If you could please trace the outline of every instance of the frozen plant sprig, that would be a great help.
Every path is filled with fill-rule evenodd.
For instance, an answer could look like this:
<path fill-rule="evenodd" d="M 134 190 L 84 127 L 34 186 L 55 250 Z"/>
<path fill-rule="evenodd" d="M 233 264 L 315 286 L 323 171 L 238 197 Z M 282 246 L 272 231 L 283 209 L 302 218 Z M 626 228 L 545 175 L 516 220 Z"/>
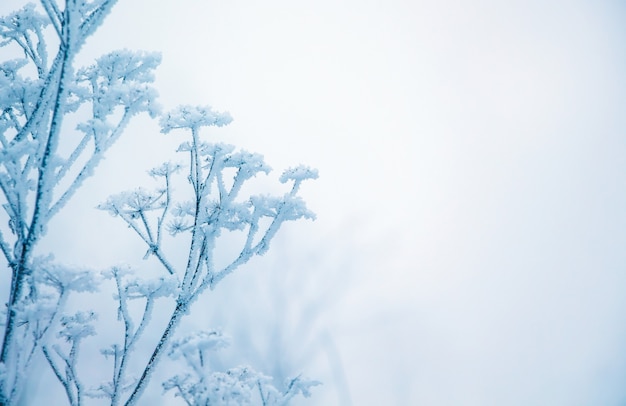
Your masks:
<path fill-rule="evenodd" d="M 52 256 L 35 258 L 32 265 L 33 272 L 31 283 L 37 300 L 24 300 L 15 307 L 16 320 L 20 325 L 29 326 L 22 331 L 21 342 L 21 350 L 14 358 L 16 370 L 21 371 L 28 371 L 37 352 L 43 344 L 47 343 L 54 326 L 59 322 L 68 299 L 72 292 L 96 292 L 98 287 L 98 279 L 91 270 L 65 266 L 54 262 Z M 14 388 L 10 398 L 17 396 L 17 390 L 27 378 L 27 375 L 19 374 L 13 378 Z"/>
<path fill-rule="evenodd" d="M 114 298 L 118 302 L 117 317 L 124 324 L 124 335 L 122 344 L 114 344 L 100 351 L 106 358 L 113 358 L 112 379 L 89 391 L 86 396 L 97 398 L 109 398 L 112 405 L 118 405 L 122 400 L 123 394 L 131 389 L 136 383 L 136 378 L 128 376 L 127 370 L 130 358 L 134 351 L 152 316 L 156 299 L 169 297 L 175 295 L 177 288 L 177 280 L 171 276 L 158 278 L 150 280 L 136 278 L 131 270 L 127 268 L 115 267 L 104 273 L 104 278 L 114 280 L 117 292 Z M 143 301 L 144 305 L 140 317 L 138 326 L 129 309 L 129 303 L 134 300 Z"/>
<path fill-rule="evenodd" d="M 63 208 L 94 170 L 108 149 L 121 135 L 132 117 L 145 111 L 153 116 L 157 113 L 156 92 L 152 87 L 153 71 L 160 61 L 159 54 L 123 50 L 109 53 L 85 68 L 74 69 L 74 61 L 86 39 L 95 32 L 116 2 L 111 0 L 73 1 L 41 0 L 42 10 L 31 3 L 0 19 L 0 45 L 6 53 L 18 58 L 0 62 L 0 204 L 7 229 L 0 230 L 0 250 L 11 270 L 7 307 L 0 351 L 0 363 L 7 371 L 0 383 L 0 405 L 15 405 L 19 401 L 30 363 L 24 361 L 42 344 L 41 326 L 48 324 L 49 316 L 37 302 L 48 300 L 49 292 L 37 286 L 42 280 L 34 261 L 35 249 L 46 231 L 51 219 Z M 42 309 L 42 321 L 34 316 L 25 318 L 22 309 Z M 76 128 L 70 128 L 69 123 L 77 123 Z"/>
<path fill-rule="evenodd" d="M 314 217 L 297 195 L 302 179 L 288 178 L 295 182 L 290 192 L 281 197 L 257 196 L 239 197 L 243 183 L 256 175 L 271 171 L 260 155 L 236 150 L 231 145 L 200 142 L 200 130 L 210 126 L 223 126 L 233 121 L 229 114 L 216 112 L 209 107 L 184 106 L 164 115 L 162 122 L 162 133 L 183 129 L 191 132 L 191 140 L 178 149 L 189 156 L 188 179 L 192 187 L 193 200 L 172 202 L 170 180 L 180 167 L 168 163 L 150 173 L 165 185 L 153 193 L 141 189 L 121 195 L 102 206 L 124 220 L 149 245 L 144 258 L 155 256 L 169 274 L 151 281 L 137 280 L 117 268 L 108 276 L 116 283 L 119 320 L 124 324 L 124 341 L 102 351 L 114 363 L 112 379 L 93 390 L 86 391 L 79 377 L 77 360 L 81 343 L 95 332 L 93 312 L 62 314 L 69 292 L 93 292 L 100 282 L 90 271 L 69 268 L 35 258 L 36 246 L 45 234 L 50 221 L 70 200 L 102 159 L 104 154 L 121 135 L 132 117 L 144 111 L 154 118 L 159 112 L 155 91 L 151 85 L 160 58 L 159 54 L 124 50 L 110 52 L 86 67 L 74 69 L 74 61 L 86 39 L 93 34 L 117 0 L 66 1 L 40 0 L 43 12 L 31 4 L 0 20 L 0 47 L 17 50 L 18 58 L 0 62 L 0 206 L 8 228 L 0 230 L 0 249 L 12 273 L 5 316 L 0 362 L 0 405 L 18 405 L 33 357 L 39 349 L 64 388 L 70 405 L 81 404 L 85 396 L 108 397 L 113 405 L 123 402 L 122 395 L 131 392 L 124 404 L 130 405 L 137 402 L 170 338 L 195 299 L 208 287 L 213 288 L 225 277 L 254 256 L 263 254 L 284 221 Z M 137 377 L 128 372 L 128 360 L 149 321 L 154 300 L 165 297 L 174 298 L 174 309 L 160 340 L 141 375 Z M 213 249 L 223 230 L 244 232 L 247 237 L 239 254 L 226 266 L 218 268 L 213 265 Z M 187 265 L 176 267 L 167 260 L 163 248 L 164 231 L 191 234 Z M 244 368 L 211 375 L 218 382 L 250 383 L 251 371 Z M 138 320 L 132 317 L 127 304 L 143 301 L 144 308 Z M 237 173 L 230 181 L 226 175 L 233 170 Z M 56 330 L 57 343 L 50 338 Z M 58 37 L 49 43 L 50 35 Z"/>
<path fill-rule="evenodd" d="M 213 331 L 195 333 L 174 342 L 168 355 L 173 359 L 177 360 L 183 358 L 187 366 L 186 371 L 170 378 L 162 384 L 164 392 L 174 391 L 176 397 L 182 398 L 187 405 L 248 405 L 281 406 L 287 405 L 292 398 L 300 394 L 306 397 L 310 397 L 310 388 L 319 385 L 320 382 L 298 376 L 287 381 L 284 392 L 272 385 L 272 378 L 254 370 L 250 367 L 239 367 L 231 368 L 225 371 L 213 371 L 209 366 L 208 359 L 212 354 L 228 345 L 228 340 L 225 340 L 220 332 Z"/>
<path fill-rule="evenodd" d="M 141 394 L 170 339 L 184 315 L 188 313 L 191 305 L 207 288 L 213 289 L 219 282 L 253 257 L 266 253 L 272 240 L 284 222 L 302 219 L 314 219 L 315 216 L 297 194 L 302 181 L 317 178 L 317 170 L 302 166 L 286 170 L 280 178 L 281 183 L 293 182 L 290 191 L 282 196 L 252 195 L 240 196 L 244 183 L 260 173 L 267 174 L 272 170 L 263 160 L 261 155 L 237 150 L 234 146 L 220 143 L 212 144 L 201 140 L 200 131 L 203 127 L 222 126 L 231 121 L 230 114 L 214 112 L 211 108 L 183 106 L 165 115 L 161 121 L 162 132 L 168 133 L 174 130 L 187 130 L 192 138 L 182 143 L 177 151 L 188 156 L 187 182 L 190 186 L 192 199 L 177 201 L 174 196 L 173 179 L 182 166 L 167 163 L 149 173 L 164 183 L 153 192 L 140 189 L 111 196 L 100 208 L 123 220 L 149 247 L 144 258 L 154 255 L 166 271 L 178 279 L 176 304 L 161 338 L 126 404 L 133 404 Z M 182 233 L 190 233 L 186 266 L 176 267 L 167 258 L 162 237 L 165 223 L 173 237 Z M 216 244 L 224 231 L 238 231 L 244 235 L 242 245 L 237 254 L 223 266 L 217 267 L 214 261 Z"/>
<path fill-rule="evenodd" d="M 88 312 L 80 311 L 71 316 L 62 316 L 60 323 L 62 328 L 58 333 L 58 337 L 63 338 L 69 345 L 70 349 L 64 351 L 60 345 L 56 344 L 51 346 L 43 345 L 42 350 L 46 359 L 57 378 L 62 383 L 71 406 L 81 406 L 84 393 L 84 386 L 77 368 L 77 364 L 80 346 L 83 339 L 96 334 L 94 326 L 91 324 L 97 317 L 93 311 Z"/>

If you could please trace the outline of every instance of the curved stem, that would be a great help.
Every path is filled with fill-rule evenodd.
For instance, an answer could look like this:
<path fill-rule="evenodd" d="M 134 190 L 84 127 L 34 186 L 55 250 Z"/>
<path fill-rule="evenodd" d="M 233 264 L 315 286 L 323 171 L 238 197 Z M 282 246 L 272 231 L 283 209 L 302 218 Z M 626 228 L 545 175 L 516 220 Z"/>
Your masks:
<path fill-rule="evenodd" d="M 159 361 L 164 349 L 166 348 L 172 335 L 179 323 L 182 317 L 187 312 L 187 304 L 179 300 L 173 312 L 169 322 L 153 352 L 139 380 L 125 404 L 125 406 L 130 406 L 135 405 L 139 398 L 140 398 L 149 382 L 152 373 Z"/>

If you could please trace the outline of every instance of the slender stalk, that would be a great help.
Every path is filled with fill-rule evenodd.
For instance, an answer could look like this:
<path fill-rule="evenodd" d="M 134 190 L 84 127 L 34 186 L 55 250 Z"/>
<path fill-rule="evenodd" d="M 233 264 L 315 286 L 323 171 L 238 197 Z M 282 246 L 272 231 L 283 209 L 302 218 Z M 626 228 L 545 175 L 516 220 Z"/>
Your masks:
<path fill-rule="evenodd" d="M 10 354 L 13 348 L 13 339 L 17 325 L 17 306 L 23 295 L 26 288 L 27 280 L 30 275 L 29 264 L 32 250 L 41 235 L 40 231 L 46 220 L 41 214 L 46 212 L 48 207 L 43 207 L 50 196 L 48 181 L 52 171 L 49 165 L 57 146 L 57 140 L 64 113 L 62 108 L 65 89 L 66 72 L 70 64 L 71 52 L 68 47 L 62 45 L 59 51 L 61 61 L 52 120 L 43 156 L 38 168 L 38 180 L 32 219 L 25 239 L 17 242 L 21 247 L 19 259 L 13 268 L 11 287 L 9 298 L 7 316 L 0 357 L 0 362 L 6 365 Z M 0 384 L 0 405 L 8 404 L 6 397 L 8 381 L 4 379 Z M 65 16 L 67 25 L 64 33 L 67 38 L 71 36 L 69 20 L 69 13 L 66 9 Z M 42 94 L 46 93 L 47 89 L 43 88 Z M 38 107 L 48 103 L 38 103 Z M 49 79 L 56 72 L 52 71 Z"/>
<path fill-rule="evenodd" d="M 39 175 L 32 219 L 25 239 L 21 244 L 20 258 L 14 268 L 11 290 L 8 305 L 8 311 L 2 348 L 0 355 L 0 363 L 6 363 L 11 349 L 17 314 L 16 309 L 18 302 L 22 297 L 29 274 L 28 264 L 30 260 L 31 252 L 40 235 L 41 223 L 46 221 L 41 216 L 46 195 L 49 194 L 47 181 L 50 174 L 49 162 L 56 147 L 56 140 L 62 119 L 62 97 L 64 93 L 64 85 L 65 73 L 69 63 L 70 51 L 66 48 L 62 51 L 64 55 L 62 63 L 51 127 L 43 157 L 39 167 Z M 4 395 L 4 388 L 0 388 L 1 392 L 0 396 Z"/>
<path fill-rule="evenodd" d="M 183 315 L 186 314 L 188 305 L 183 301 L 179 300 L 171 316 L 168 324 L 163 333 L 139 379 L 139 380 L 125 404 L 125 406 L 131 406 L 135 405 L 139 398 L 140 398 L 149 382 L 152 373 L 159 361 L 171 338 Z"/>

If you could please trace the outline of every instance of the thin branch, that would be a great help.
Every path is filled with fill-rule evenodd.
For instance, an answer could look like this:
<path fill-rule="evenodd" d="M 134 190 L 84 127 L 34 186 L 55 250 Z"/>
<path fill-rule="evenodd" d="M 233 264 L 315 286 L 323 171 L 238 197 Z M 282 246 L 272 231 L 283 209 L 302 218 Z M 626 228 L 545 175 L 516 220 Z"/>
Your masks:
<path fill-rule="evenodd" d="M 44 8 L 60 40 L 63 41 L 62 31 L 61 27 L 62 21 L 61 13 L 56 4 L 53 0 L 41 0 L 42 5 Z"/>
<path fill-rule="evenodd" d="M 175 386 L 178 390 L 178 393 L 183 399 L 188 406 L 193 406 L 193 401 L 188 399 L 187 395 L 185 393 L 180 385 L 180 384 L 176 383 Z"/>
<path fill-rule="evenodd" d="M 43 66 L 44 61 L 42 57 L 38 55 L 29 36 L 25 34 L 24 33 L 24 37 L 26 44 L 30 50 L 31 58 L 33 62 L 37 68 L 39 76 L 42 77 L 45 71 L 45 66 Z"/>
<path fill-rule="evenodd" d="M 48 106 L 54 97 L 53 91 L 58 89 L 57 81 L 60 80 L 60 70 L 65 59 L 66 50 L 65 46 L 61 46 L 44 82 L 41 87 L 41 91 L 37 99 L 34 110 L 24 125 L 15 136 L 11 142 L 11 146 L 24 139 L 29 132 L 33 133 L 34 138 L 37 138 L 38 131 L 33 130 L 32 126 L 41 125 L 44 120 L 42 120 L 43 114 L 48 113 Z"/>
<path fill-rule="evenodd" d="M 132 335 L 133 323 L 127 307 L 127 296 L 126 288 L 123 287 L 121 277 L 119 273 L 114 271 L 115 280 L 118 292 L 119 314 L 123 320 L 124 324 L 124 345 L 120 361 L 114 364 L 113 391 L 111 399 L 111 405 L 117 405 L 123 382 L 123 375 L 127 358 L 129 354 L 130 344 L 132 340 Z M 115 353 L 117 357 L 117 347 Z"/>
<path fill-rule="evenodd" d="M 159 247 L 160 246 L 155 246 L 152 252 L 157 258 L 161 263 L 170 275 L 175 275 L 176 273 L 174 268 L 164 256 L 162 252 Z"/>
<path fill-rule="evenodd" d="M 194 187 L 194 191 L 197 198 L 201 196 L 200 184 L 201 166 L 199 160 L 199 156 L 198 151 L 199 147 L 199 143 L 197 131 L 197 128 L 193 127 L 192 130 L 192 140 L 193 142 L 191 151 L 191 165 L 190 165 L 192 184 Z"/>
<path fill-rule="evenodd" d="M 80 156 L 93 136 L 89 134 L 85 134 L 79 143 L 76 147 L 72 152 L 66 161 L 60 168 L 56 174 L 56 183 L 60 182 L 76 161 Z"/>
<path fill-rule="evenodd" d="M 203 265 L 206 261 L 205 260 L 207 251 L 207 237 L 203 235 L 202 244 L 198 254 L 199 255 L 193 275 L 189 285 L 188 290 L 191 295 L 195 295 L 194 290 L 198 283 L 201 279 L 202 275 L 202 271 Z"/>
<path fill-rule="evenodd" d="M 157 239 L 156 243 L 157 247 L 161 244 L 162 231 L 162 227 L 171 202 L 171 193 L 170 176 L 170 172 L 165 172 L 165 178 L 166 186 L 165 190 L 166 196 L 165 204 L 163 208 L 161 216 L 159 216 L 157 224 Z"/>
<path fill-rule="evenodd" d="M 81 404 L 82 392 L 82 385 L 76 372 L 76 368 L 77 356 L 80 339 L 74 339 L 72 345 L 70 352 L 70 358 L 71 364 L 67 367 L 71 368 L 69 370 L 76 389 L 76 404 L 79 405 Z"/>
<path fill-rule="evenodd" d="M 19 37 L 14 37 L 12 38 L 22 49 L 28 58 L 32 60 L 35 65 L 37 65 L 36 58 L 36 57 L 33 53 L 32 49 L 29 46 L 29 42 L 30 42 L 26 33 L 23 33 L 23 37 L 24 39 L 23 41 L 18 38 Z"/>
<path fill-rule="evenodd" d="M 93 33 L 93 32 L 106 16 L 117 1 L 118 0 L 105 0 L 103 4 L 90 14 L 83 21 L 80 26 L 80 36 L 83 40 Z"/>
<path fill-rule="evenodd" d="M 223 206 L 223 201 L 224 203 L 228 195 L 224 184 L 222 172 L 218 171 L 216 174 L 216 180 L 218 188 L 219 194 L 220 206 Z"/>
<path fill-rule="evenodd" d="M 266 406 L 267 405 L 267 401 L 263 392 L 262 387 L 260 380 L 258 380 L 257 383 L 257 387 L 258 387 L 262 403 L 262 406 Z"/>
<path fill-rule="evenodd" d="M 140 237 L 148 246 L 151 246 L 151 243 L 147 236 L 143 233 L 143 231 L 139 229 L 133 220 L 128 214 L 116 208 L 116 212 Z"/>
<path fill-rule="evenodd" d="M 53 311 L 51 316 L 48 321 L 42 329 L 39 329 L 39 324 L 41 320 L 39 318 L 36 322 L 37 327 L 32 331 L 33 341 L 31 349 L 24 362 L 23 370 L 28 370 L 34 355 L 40 344 L 48 332 L 50 328 L 54 323 L 59 312 L 65 302 L 67 298 L 65 290 L 61 286 L 59 297 Z M 14 388 L 15 389 L 20 385 L 15 385 Z"/>
<path fill-rule="evenodd" d="M 146 231 L 149 242 L 149 245 L 152 247 L 155 243 L 151 230 L 144 212 L 144 210 L 139 210 L 139 215 Z"/>
<path fill-rule="evenodd" d="M 55 375 L 59 381 L 65 389 L 66 394 L 71 405 L 75 404 L 74 396 L 73 394 L 68 380 L 64 379 L 61 373 L 60 369 L 56 364 L 52 358 L 46 345 L 41 348 L 44 354 L 44 355 L 52 369 Z"/>
<path fill-rule="evenodd" d="M 88 178 L 97 164 L 102 158 L 100 152 L 102 152 L 118 138 L 132 116 L 127 109 L 115 129 L 108 138 L 106 146 L 100 151 L 96 145 L 96 150 L 89 160 L 85 164 L 79 173 L 65 192 L 61 196 L 51 207 L 48 213 L 48 216 L 54 216 L 67 202 L 76 191 L 86 178 Z"/>
<path fill-rule="evenodd" d="M 152 298 L 148 297 L 145 305 L 143 314 L 142 319 L 129 344 L 129 349 L 133 347 L 145 329 L 151 317 L 152 312 L 154 307 L 154 303 Z"/>
<path fill-rule="evenodd" d="M 262 252 L 269 244 L 281 225 L 284 221 L 281 215 L 281 210 L 284 205 L 280 205 L 272 222 L 266 230 L 264 235 L 254 247 L 248 248 L 248 240 L 245 246 L 235 260 L 221 271 L 207 279 L 206 281 L 212 289 L 223 279 L 237 268 L 247 262 L 256 254 L 262 253 Z M 202 286 L 203 290 L 207 286 Z M 250 229 L 252 231 L 252 224 Z"/>
<path fill-rule="evenodd" d="M 77 383 L 75 377 L 73 373 L 73 366 L 69 359 L 62 353 L 58 346 L 54 345 L 53 348 L 59 357 L 64 362 L 65 366 L 65 382 L 67 382 L 68 388 L 67 392 L 71 405 L 77 405 L 77 399 L 78 395 L 73 393 L 70 386 L 70 382 L 74 384 L 74 389 L 76 389 Z"/>
<path fill-rule="evenodd" d="M 134 406 L 143 393 L 148 383 L 152 371 L 156 366 L 161 356 L 163 351 L 167 346 L 171 337 L 171 336 L 178 325 L 182 317 L 188 311 L 188 304 L 179 300 L 171 316 L 167 326 L 153 352 L 143 372 L 131 394 L 124 406 Z"/>

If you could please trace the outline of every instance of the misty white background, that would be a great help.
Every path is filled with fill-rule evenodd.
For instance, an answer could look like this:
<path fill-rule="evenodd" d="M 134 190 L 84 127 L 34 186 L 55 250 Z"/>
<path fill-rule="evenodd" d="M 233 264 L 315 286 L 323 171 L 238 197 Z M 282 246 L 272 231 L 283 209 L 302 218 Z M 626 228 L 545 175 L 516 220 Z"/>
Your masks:
<path fill-rule="evenodd" d="M 288 224 L 267 257 L 255 260 L 224 284 L 228 301 L 240 290 L 237 307 L 263 309 L 272 299 L 249 293 L 251 276 L 261 291 L 276 283 L 292 324 L 308 320 L 307 303 L 315 303 L 310 334 L 320 349 L 303 366 L 305 374 L 326 382 L 306 404 L 406 405 L 626 405 L 626 24 L 626 6 L 620 1 L 286 1 L 121 0 L 100 30 L 87 44 L 78 62 L 86 64 L 101 54 L 119 48 L 158 50 L 164 56 L 155 81 L 166 110 L 181 104 L 208 104 L 231 113 L 236 120 L 229 127 L 211 131 L 212 138 L 262 153 L 276 172 L 300 162 L 320 169 L 320 179 L 303 187 L 303 195 L 319 220 Z M 170 157 L 179 140 L 158 133 L 157 124 L 141 118 L 133 123 L 74 201 L 53 221 L 46 244 L 62 260 L 99 267 L 142 257 L 145 249 L 120 222 L 92 208 L 108 195 L 148 181 L 145 170 Z M 22 2 L 9 0 L 0 7 L 5 12 Z M 211 325 L 200 308 L 197 324 Z M 277 283 L 277 275 L 290 275 L 288 282 Z M 307 352 L 293 341 L 289 350 Z M 252 318 L 261 330 L 265 319 Z"/>

